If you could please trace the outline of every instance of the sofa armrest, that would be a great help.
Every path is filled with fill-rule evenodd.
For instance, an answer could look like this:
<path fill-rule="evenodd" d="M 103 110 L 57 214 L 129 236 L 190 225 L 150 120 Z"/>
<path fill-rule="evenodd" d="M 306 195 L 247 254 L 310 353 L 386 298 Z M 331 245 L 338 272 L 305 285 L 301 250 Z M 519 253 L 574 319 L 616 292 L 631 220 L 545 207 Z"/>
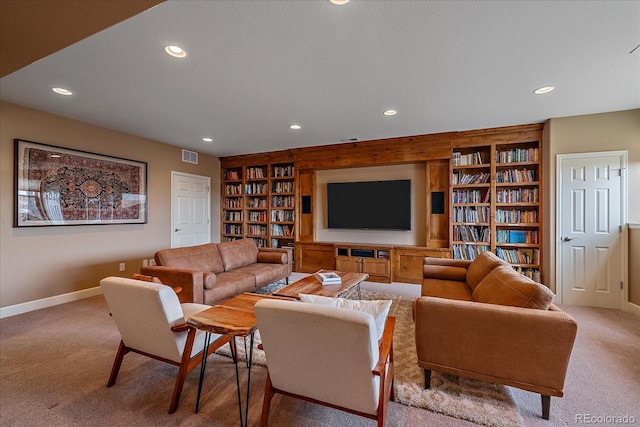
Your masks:
<path fill-rule="evenodd" d="M 467 268 L 473 262 L 470 260 L 464 260 L 444 258 L 434 257 L 425 257 L 424 260 L 423 265 L 447 266 L 454 267 Z"/>
<path fill-rule="evenodd" d="M 291 252 L 289 249 L 279 248 L 259 248 L 258 257 L 258 262 L 271 263 L 284 264 L 288 264 L 289 268 L 289 274 L 292 270 L 292 261 Z"/>
<path fill-rule="evenodd" d="M 562 396 L 566 373 L 577 330 L 577 324 L 571 316 L 560 310 L 541 310 L 421 296 L 416 302 L 415 338 L 419 365 L 425 369 L 435 370 L 508 385 L 547 395 Z"/>
<path fill-rule="evenodd" d="M 175 288 L 182 288 L 182 290 L 178 295 L 179 299 L 181 303 L 190 302 L 204 304 L 204 289 L 203 272 L 196 270 L 163 266 L 143 266 L 140 270 L 142 274 L 158 277 L 162 283 Z"/>

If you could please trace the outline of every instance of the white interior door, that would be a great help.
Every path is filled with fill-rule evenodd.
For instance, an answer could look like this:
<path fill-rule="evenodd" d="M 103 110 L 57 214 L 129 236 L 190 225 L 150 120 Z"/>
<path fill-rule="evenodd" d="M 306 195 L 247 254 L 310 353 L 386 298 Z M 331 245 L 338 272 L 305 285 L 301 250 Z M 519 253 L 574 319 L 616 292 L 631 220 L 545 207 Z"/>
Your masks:
<path fill-rule="evenodd" d="M 623 179 L 626 157 L 622 152 L 614 152 L 558 156 L 559 175 L 558 180 L 558 212 L 557 221 L 559 234 L 558 263 L 562 303 L 569 304 L 618 309 L 622 308 L 623 292 L 622 288 L 624 267 L 622 226 L 625 215 L 624 209 L 626 193 Z"/>
<path fill-rule="evenodd" d="M 206 177 L 176 172 L 172 172 L 172 211 L 171 248 L 191 246 L 210 242 L 211 229 L 210 222 L 210 178 Z"/>

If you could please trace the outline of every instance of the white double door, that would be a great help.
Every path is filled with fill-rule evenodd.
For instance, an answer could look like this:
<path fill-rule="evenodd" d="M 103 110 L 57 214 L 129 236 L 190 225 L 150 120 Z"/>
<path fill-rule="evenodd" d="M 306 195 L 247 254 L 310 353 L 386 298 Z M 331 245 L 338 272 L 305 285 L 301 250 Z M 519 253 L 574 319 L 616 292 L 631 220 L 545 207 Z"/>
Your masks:
<path fill-rule="evenodd" d="M 177 172 L 172 172 L 172 211 L 171 248 L 191 246 L 211 242 L 210 207 L 210 178 Z"/>
<path fill-rule="evenodd" d="M 558 156 L 558 206 L 557 219 L 559 240 L 557 253 L 559 271 L 557 283 L 564 304 L 582 305 L 618 309 L 622 308 L 624 267 L 623 228 L 625 218 L 626 192 L 624 177 L 626 162 L 626 152 L 608 152 Z"/>

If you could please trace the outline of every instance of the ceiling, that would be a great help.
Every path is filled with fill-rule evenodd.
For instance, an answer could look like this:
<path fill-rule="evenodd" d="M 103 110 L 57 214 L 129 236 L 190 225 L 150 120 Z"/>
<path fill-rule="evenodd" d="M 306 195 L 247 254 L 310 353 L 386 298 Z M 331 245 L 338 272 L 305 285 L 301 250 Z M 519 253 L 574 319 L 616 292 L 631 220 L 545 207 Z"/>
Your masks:
<path fill-rule="evenodd" d="M 338 143 L 352 139 L 367 140 L 541 122 L 549 118 L 640 108 L 640 47 L 640 7 L 639 1 L 353 1 L 342 7 L 326 1 L 169 1 L 143 11 L 128 11 L 130 18 L 111 26 L 96 26 L 96 33 L 61 49 L 12 72 L 0 78 L 0 99 L 215 156 L 225 156 Z M 163 50 L 169 44 L 179 45 L 189 53 L 185 59 L 170 58 Z M 550 85 L 557 88 L 547 95 L 533 95 L 533 89 Z M 72 97 L 53 94 L 52 87 L 65 87 L 73 92 Z M 82 23 L 88 10 L 74 9 L 73 18 Z M 382 115 L 387 108 L 399 111 L 395 116 Z M 2 62 L 12 55 L 3 45 Z M 290 124 L 300 124 L 301 130 L 290 130 Z M 128 2 L 90 2 L 97 5 Z M 202 137 L 211 137 L 214 142 L 203 142 Z M 64 33 L 73 24 L 60 27 Z M 153 0 L 140 9 L 156 4 Z"/>

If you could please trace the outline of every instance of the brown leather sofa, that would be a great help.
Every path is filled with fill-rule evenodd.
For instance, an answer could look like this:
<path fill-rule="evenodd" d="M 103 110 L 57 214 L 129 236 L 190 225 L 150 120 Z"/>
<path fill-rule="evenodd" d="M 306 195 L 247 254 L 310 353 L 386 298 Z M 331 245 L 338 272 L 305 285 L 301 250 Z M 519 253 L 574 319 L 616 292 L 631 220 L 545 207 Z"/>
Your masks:
<path fill-rule="evenodd" d="M 292 271 L 292 260 L 288 249 L 279 248 L 258 248 L 253 239 L 240 239 L 231 242 L 213 243 L 181 248 L 166 249 L 156 252 L 154 256 L 157 265 L 144 267 L 140 270 L 143 275 L 157 277 L 163 283 L 171 286 L 175 289 L 181 288 L 178 295 L 181 302 L 192 302 L 212 305 L 244 292 L 253 291 L 279 280 L 288 279 Z"/>
<path fill-rule="evenodd" d="M 549 420 L 551 396 L 562 397 L 566 373 L 577 330 L 576 321 L 552 303 L 553 293 L 546 287 L 519 274 L 509 265 L 489 251 L 470 261 L 425 257 L 423 268 L 422 296 L 415 303 L 415 337 L 419 366 L 425 370 L 425 389 L 430 387 L 431 370 L 514 387 L 542 394 L 542 417 Z"/>

